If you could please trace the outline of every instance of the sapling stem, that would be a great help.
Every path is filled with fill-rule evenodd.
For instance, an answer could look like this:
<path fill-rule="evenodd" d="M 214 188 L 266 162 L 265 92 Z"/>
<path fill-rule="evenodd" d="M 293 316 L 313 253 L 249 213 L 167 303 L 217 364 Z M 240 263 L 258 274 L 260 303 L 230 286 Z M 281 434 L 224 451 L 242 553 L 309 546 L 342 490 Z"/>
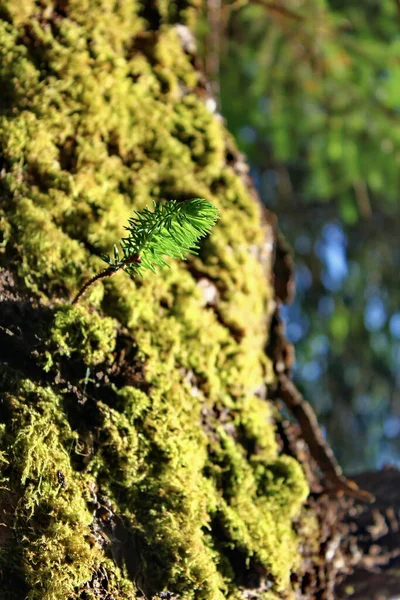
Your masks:
<path fill-rule="evenodd" d="M 135 263 L 139 263 L 142 261 L 138 255 L 128 257 L 124 260 L 118 265 L 112 265 L 102 271 L 87 281 L 81 288 L 77 294 L 72 301 L 72 305 L 77 304 L 84 295 L 90 286 L 99 280 L 108 277 L 110 277 L 120 270 L 122 268 L 128 264 Z"/>

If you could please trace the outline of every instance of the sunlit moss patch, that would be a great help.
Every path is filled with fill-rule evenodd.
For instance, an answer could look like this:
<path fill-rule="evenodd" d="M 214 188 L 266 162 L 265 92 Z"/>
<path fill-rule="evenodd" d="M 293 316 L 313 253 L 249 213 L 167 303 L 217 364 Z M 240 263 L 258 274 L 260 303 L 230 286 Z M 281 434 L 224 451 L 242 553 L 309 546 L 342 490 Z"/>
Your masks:
<path fill-rule="evenodd" d="M 1 170 L 0 261 L 10 267 L 32 308 L 27 321 L 17 310 L 8 326 L 25 338 L 29 361 L 12 355 L 11 365 L 0 372 L 5 401 L 1 419 L 1 485 L 13 492 L 15 514 L 9 514 L 1 567 L 30 599 L 51 600 L 106 598 L 160 597 L 163 591 L 183 599 L 241 598 L 248 574 L 260 574 L 264 600 L 290 590 L 290 574 L 298 563 L 298 544 L 293 525 L 308 491 L 304 476 L 295 460 L 278 454 L 270 405 L 256 392 L 271 379 L 271 369 L 264 352 L 272 293 L 268 274 L 257 256 L 266 239 L 259 208 L 239 176 L 226 164 L 226 133 L 222 122 L 209 109 L 201 93 L 201 80 L 182 44 L 176 25 L 193 23 L 198 2 L 144 3 L 133 0 L 2 1 L 0 16 L 1 82 L 5 92 L 0 119 Z M 202 196 L 216 205 L 222 215 L 212 235 L 202 243 L 198 257 L 172 262 L 170 269 L 133 281 L 123 272 L 95 284 L 79 305 L 71 307 L 70 300 L 88 278 L 102 267 L 101 254 L 110 252 L 132 212 L 156 202 Z M 103 519 L 98 498 L 106 498 L 111 516 Z M 115 540 L 110 532 L 117 522 L 124 539 Z"/>

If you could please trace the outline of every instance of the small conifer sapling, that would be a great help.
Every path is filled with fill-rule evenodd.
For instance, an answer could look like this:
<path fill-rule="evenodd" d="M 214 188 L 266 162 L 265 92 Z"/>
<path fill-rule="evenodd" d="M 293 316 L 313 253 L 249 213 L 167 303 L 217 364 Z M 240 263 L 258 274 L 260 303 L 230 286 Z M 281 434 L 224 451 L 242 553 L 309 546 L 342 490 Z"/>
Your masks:
<path fill-rule="evenodd" d="M 137 274 L 143 277 L 143 273 L 147 268 L 155 273 L 157 267 L 162 267 L 168 264 L 165 258 L 185 259 L 187 253 L 197 253 L 199 240 L 207 235 L 218 219 L 218 211 L 214 205 L 200 197 L 180 202 L 172 200 L 165 204 L 155 203 L 153 212 L 147 208 L 142 211 L 135 211 L 135 216 L 130 219 L 126 228 L 128 236 L 120 240 L 120 245 L 122 252 L 122 258 L 117 245 L 114 245 L 114 258 L 107 256 L 102 257 L 109 266 L 86 282 L 71 303 L 76 304 L 92 284 L 101 279 L 112 276 L 121 269 L 125 270 L 132 278 Z"/>

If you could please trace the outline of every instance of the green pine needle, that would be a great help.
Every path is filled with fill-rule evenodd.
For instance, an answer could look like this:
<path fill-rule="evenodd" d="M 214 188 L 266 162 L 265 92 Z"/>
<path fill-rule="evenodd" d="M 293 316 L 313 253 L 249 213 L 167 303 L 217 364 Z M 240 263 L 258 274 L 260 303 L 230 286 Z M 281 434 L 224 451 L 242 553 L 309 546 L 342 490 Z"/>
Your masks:
<path fill-rule="evenodd" d="M 122 239 L 120 243 L 124 257 L 120 258 L 118 247 L 114 244 L 114 259 L 107 256 L 102 257 L 109 266 L 86 282 L 72 300 L 72 304 L 76 304 L 84 295 L 90 286 L 99 280 L 112 276 L 121 269 L 126 270 L 132 277 L 148 269 L 155 272 L 157 267 L 168 265 L 164 257 L 184 259 L 187 253 L 196 253 L 199 248 L 197 242 L 209 233 L 219 217 L 216 207 L 204 199 L 196 198 L 180 202 L 173 200 L 165 204 L 154 204 L 154 211 L 145 208 L 142 212 L 135 211 L 135 217 L 129 219 L 129 226 L 124 228 L 128 231 L 128 236 Z"/>
<path fill-rule="evenodd" d="M 184 259 L 187 253 L 197 253 L 199 239 L 207 235 L 218 219 L 218 211 L 214 205 L 200 197 L 180 202 L 172 200 L 165 204 L 154 204 L 153 212 L 147 208 L 139 212 L 135 211 L 135 217 L 129 219 L 129 224 L 126 228 L 128 236 L 122 239 L 120 243 L 124 257 L 120 259 L 118 248 L 114 246 L 114 259 L 103 257 L 108 264 L 116 269 L 124 268 L 131 276 L 140 275 L 147 269 L 155 272 L 157 267 L 162 267 L 168 264 L 164 257 Z"/>

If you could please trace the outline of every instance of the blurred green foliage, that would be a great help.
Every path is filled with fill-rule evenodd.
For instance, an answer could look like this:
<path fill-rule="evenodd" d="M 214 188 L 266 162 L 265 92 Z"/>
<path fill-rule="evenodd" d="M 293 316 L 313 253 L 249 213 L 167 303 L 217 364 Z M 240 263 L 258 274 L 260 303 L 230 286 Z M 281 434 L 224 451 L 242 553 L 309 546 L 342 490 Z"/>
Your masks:
<path fill-rule="evenodd" d="M 306 174 L 302 189 L 309 199 L 328 200 L 340 194 L 341 216 L 348 222 L 355 222 L 357 212 L 346 205 L 354 199 L 354 187 L 364 181 L 372 192 L 385 194 L 386 202 L 396 202 L 399 179 L 400 153 L 399 103 L 400 81 L 400 24 L 395 0 L 356 2 L 326 2 L 322 0 L 294 0 L 285 3 L 297 8 L 291 17 L 249 3 L 247 7 L 231 14 L 221 79 L 223 113 L 232 129 L 236 131 L 250 159 L 256 164 L 260 163 L 259 148 L 239 132 L 242 127 L 251 127 L 272 146 L 274 159 L 288 163 L 296 162 L 296 168 Z"/>
<path fill-rule="evenodd" d="M 261 197 L 279 216 L 281 228 L 294 248 L 296 263 L 297 299 L 287 312 L 289 338 L 297 344 L 297 382 L 314 405 L 341 462 L 348 471 L 400 461 L 400 295 L 398 268 L 400 261 L 400 209 L 399 205 L 400 171 L 400 4 L 394 0 L 331 0 L 290 0 L 275 2 L 250 0 L 224 4 L 209 18 L 210 28 L 217 23 L 220 37 L 219 49 L 208 45 L 208 53 L 218 50 L 220 63 L 219 79 L 221 111 L 241 148 L 247 153 Z"/>

